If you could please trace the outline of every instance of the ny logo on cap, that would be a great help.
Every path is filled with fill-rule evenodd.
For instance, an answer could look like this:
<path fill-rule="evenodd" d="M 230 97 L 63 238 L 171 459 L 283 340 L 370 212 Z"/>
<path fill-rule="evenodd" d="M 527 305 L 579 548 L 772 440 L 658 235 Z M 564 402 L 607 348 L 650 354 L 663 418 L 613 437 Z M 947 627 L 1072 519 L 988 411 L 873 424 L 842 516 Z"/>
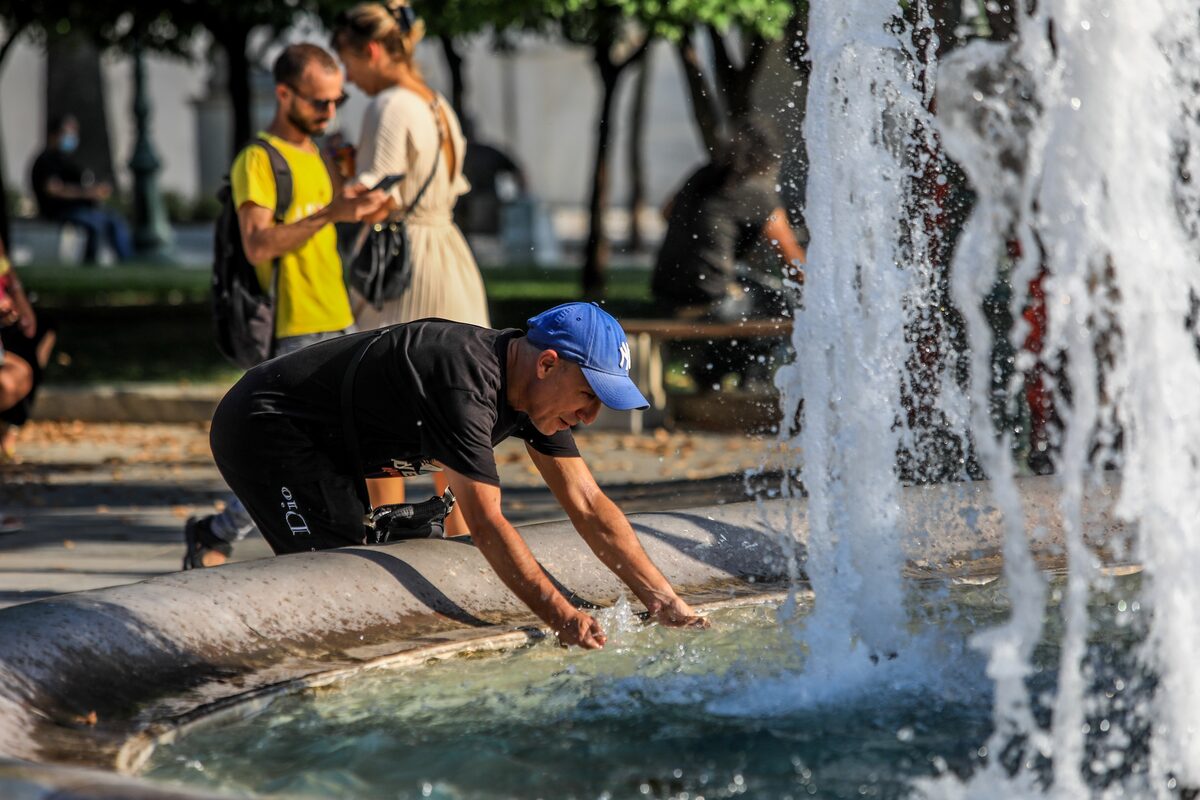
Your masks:
<path fill-rule="evenodd" d="M 627 372 L 628 372 L 631 367 L 631 357 L 628 342 L 621 342 L 619 346 L 620 358 L 620 367 Z"/>

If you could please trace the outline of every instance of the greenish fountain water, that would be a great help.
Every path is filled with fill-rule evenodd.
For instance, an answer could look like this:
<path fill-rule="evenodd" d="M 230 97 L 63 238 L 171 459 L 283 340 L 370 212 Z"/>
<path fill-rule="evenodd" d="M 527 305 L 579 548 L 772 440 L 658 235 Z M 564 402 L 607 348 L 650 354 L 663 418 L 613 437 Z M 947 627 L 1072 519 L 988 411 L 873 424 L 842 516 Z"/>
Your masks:
<path fill-rule="evenodd" d="M 712 631 L 697 633 L 642 626 L 623 605 L 602 613 L 613 638 L 599 653 L 567 652 L 546 641 L 499 655 L 460 657 L 407 671 L 370 673 L 344 685 L 283 697 L 255 716 L 202 729 L 156 751 L 144 774 L 155 780 L 252 795 L 479 798 L 663 798 L 906 797 L 918 782 L 945 772 L 966 776 L 993 757 L 985 746 L 992 729 L 992 692 L 984 657 L 967 644 L 973 630 L 996 624 L 1010 612 L 1007 588 L 998 580 L 986 586 L 922 587 L 908 592 L 912 645 L 891 661 L 850 660 L 839 676 L 817 680 L 804 668 L 814 642 L 806 635 L 807 607 L 787 620 L 776 605 L 760 605 L 717 611 Z M 1137 576 L 1113 580 L 1092 598 L 1088 672 L 1097 689 L 1119 696 L 1149 693 L 1131 654 L 1144 634 Z M 1145 766 L 1134 723 L 1090 719 L 1089 755 L 1104 764 L 1105 781 Z M 1055 583 L 1029 689 L 1034 697 L 1053 695 L 1061 639 Z M 1135 734 L 1131 740 L 1107 742 L 1109 728 Z M 1036 713 L 1049 713 L 1035 700 Z"/>

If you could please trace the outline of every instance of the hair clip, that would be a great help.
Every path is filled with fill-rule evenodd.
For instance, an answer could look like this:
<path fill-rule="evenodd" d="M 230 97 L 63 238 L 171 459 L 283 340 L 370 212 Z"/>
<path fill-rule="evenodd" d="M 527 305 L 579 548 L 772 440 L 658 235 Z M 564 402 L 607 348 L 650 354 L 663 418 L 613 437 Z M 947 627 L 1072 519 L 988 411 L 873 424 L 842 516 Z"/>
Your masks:
<path fill-rule="evenodd" d="M 392 15 L 399 25 L 404 33 L 408 33 L 414 26 L 416 19 L 416 14 L 414 10 L 411 6 L 405 5 L 396 8 L 392 10 Z"/>

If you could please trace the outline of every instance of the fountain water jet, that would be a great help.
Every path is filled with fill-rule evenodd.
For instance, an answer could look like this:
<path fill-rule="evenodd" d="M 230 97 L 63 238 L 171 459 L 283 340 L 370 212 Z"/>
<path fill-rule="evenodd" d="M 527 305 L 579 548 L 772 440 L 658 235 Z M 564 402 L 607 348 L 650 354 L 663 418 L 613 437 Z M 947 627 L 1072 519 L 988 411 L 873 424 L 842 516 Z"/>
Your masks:
<path fill-rule="evenodd" d="M 904 637 L 903 588 L 898 568 L 902 561 L 895 454 L 901 442 L 899 391 L 909 353 L 905 340 L 905 300 L 919 283 L 901 268 L 901 218 L 912 194 L 913 176 L 906 160 L 912 132 L 925 112 L 913 71 L 895 39 L 885 32 L 895 12 L 895 4 L 885 1 L 811 4 L 808 38 L 813 65 L 806 117 L 806 136 L 811 153 L 806 218 L 817 235 L 808 252 L 804 307 L 797 312 L 793 341 L 805 356 L 781 370 L 776 380 L 781 390 L 785 419 L 803 418 L 796 440 L 803 453 L 803 480 L 809 492 L 807 574 L 820 601 L 806 628 L 814 660 L 811 669 L 838 670 L 846 658 L 855 657 L 859 640 L 873 659 L 897 653 Z"/>
<path fill-rule="evenodd" d="M 1089 715 L 1106 715 L 1109 701 L 1089 691 L 1087 603 L 1098 576 L 1096 555 L 1086 543 L 1081 498 L 1106 462 L 1123 466 L 1121 513 L 1136 529 L 1154 615 L 1144 657 L 1159 683 L 1142 720 L 1154 720 L 1149 773 L 1128 777 L 1116 790 L 1166 795 L 1179 786 L 1200 786 L 1200 734 L 1191 722 L 1200 708 L 1200 676 L 1189 667 L 1200 654 L 1200 407 L 1193 398 L 1200 379 L 1195 339 L 1200 188 L 1189 177 L 1200 162 L 1200 68 L 1200 14 L 1184 0 L 1159 0 L 1138 6 L 1106 1 L 1047 0 L 1021 16 L 1018 39 L 1008 43 L 973 42 L 944 61 L 938 81 L 939 128 L 946 150 L 963 168 L 979 198 L 955 250 L 951 279 L 954 299 L 965 317 L 970 350 L 972 440 L 1006 524 L 1005 570 L 1012 606 L 1009 622 L 975 637 L 988 654 L 996 723 L 987 766 L 965 785 L 949 779 L 922 787 L 931 794 L 982 796 L 1042 793 L 1034 765 L 1038 754 L 1054 758 L 1050 790 L 1063 797 L 1087 793 L 1086 775 L 1108 768 L 1087 761 Z M 872 650 L 893 645 L 904 623 L 899 607 L 901 557 L 893 539 L 899 411 L 894 388 L 902 381 L 904 309 L 919 282 L 906 281 L 896 229 L 910 220 L 912 181 L 896 142 L 926 124 L 911 74 L 920 67 L 894 32 L 894 4 L 863 0 L 840 7 L 815 3 L 809 20 L 813 68 L 807 119 L 811 167 L 807 215 L 815 235 L 803 309 L 798 313 L 795 340 L 802 359 L 780 378 L 787 409 L 803 407 L 804 481 L 810 493 L 808 572 L 819 600 L 808 634 L 863 640 Z M 1044 268 L 1049 327 L 1041 358 L 1063 377 L 1054 389 L 1063 424 L 1060 451 L 1055 455 L 1070 577 L 1061 599 L 1066 624 L 1051 728 L 1036 722 L 1028 687 L 1033 650 L 1041 635 L 1047 589 L 1030 552 L 1017 486 L 1010 433 L 997 431 L 991 412 L 994 335 L 983 305 L 999 278 L 1012 283 L 1012 318 L 1020 320 L 1030 284 Z M 1016 240 L 1022 255 L 1006 275 L 1006 243 Z M 1026 332 L 1020 324 L 1006 335 L 1019 351 Z M 1019 370 L 1032 366 L 1037 356 L 1025 351 L 1016 358 Z M 1003 765 L 999 754 L 1016 746 L 1018 757 Z"/>

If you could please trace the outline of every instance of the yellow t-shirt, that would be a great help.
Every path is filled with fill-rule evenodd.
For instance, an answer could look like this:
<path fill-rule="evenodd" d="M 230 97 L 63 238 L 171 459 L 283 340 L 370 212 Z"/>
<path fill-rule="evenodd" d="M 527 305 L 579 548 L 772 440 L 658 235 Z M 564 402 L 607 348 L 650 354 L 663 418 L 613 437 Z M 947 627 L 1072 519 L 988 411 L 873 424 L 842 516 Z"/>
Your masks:
<path fill-rule="evenodd" d="M 342 330 L 351 326 L 353 318 L 344 282 L 334 226 L 330 224 L 323 227 L 296 250 L 286 253 L 279 261 L 280 270 L 276 300 L 275 338 Z M 286 225 L 310 216 L 328 205 L 332 199 L 332 185 L 326 168 L 319 154 L 301 149 L 275 136 L 260 132 L 283 155 L 291 170 L 293 189 L 292 202 L 283 219 Z M 230 175 L 234 204 L 239 208 L 248 201 L 274 212 L 276 200 L 275 181 L 268 154 L 255 144 L 244 149 L 234 161 Z M 272 262 L 255 265 L 260 284 L 269 292 L 272 276 Z"/>

